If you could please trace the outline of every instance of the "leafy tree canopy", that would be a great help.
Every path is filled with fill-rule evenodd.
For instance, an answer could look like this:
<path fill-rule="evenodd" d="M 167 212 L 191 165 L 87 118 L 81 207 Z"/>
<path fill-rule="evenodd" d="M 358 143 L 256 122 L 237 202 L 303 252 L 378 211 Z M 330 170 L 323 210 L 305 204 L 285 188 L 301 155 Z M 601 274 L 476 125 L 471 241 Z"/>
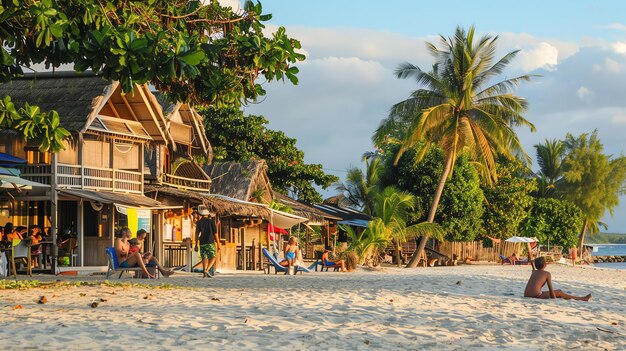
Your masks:
<path fill-rule="evenodd" d="M 550 198 L 537 198 L 534 202 L 529 215 L 521 225 L 522 233 L 527 236 L 536 237 L 543 244 L 557 245 L 565 249 L 576 247 L 578 240 L 578 233 L 583 222 L 583 213 L 576 205 L 568 201 Z"/>
<path fill-rule="evenodd" d="M 505 239 L 519 234 L 520 224 L 528 215 L 533 203 L 533 198 L 531 195 L 537 188 L 536 181 L 531 177 L 527 168 L 517 160 L 513 160 L 503 157 L 499 157 L 496 164 L 498 175 L 499 175 L 497 183 L 491 185 L 483 183 L 482 188 L 485 198 L 483 218 L 483 232 L 491 237 Z"/>
<path fill-rule="evenodd" d="M 480 232 L 482 221 L 484 196 L 480 186 L 478 173 L 466 157 L 462 156 L 457 159 L 453 174 L 446 184 L 435 218 L 436 223 L 440 223 L 447 240 L 456 241 L 472 241 Z M 442 174 L 444 156 L 443 151 L 435 147 L 430 148 L 418 163 L 417 159 L 421 150 L 413 148 L 407 150 L 398 161 L 397 167 L 393 166 L 397 146 L 389 146 L 392 150 L 385 150 L 384 170 L 381 176 L 381 186 L 394 185 L 401 190 L 411 192 L 416 198 L 415 210 L 410 218 L 410 223 L 418 223 L 426 220 L 428 211 L 432 202 L 434 191 Z"/>
<path fill-rule="evenodd" d="M 43 64 L 47 67 L 58 67 L 62 64 L 73 63 L 76 71 L 81 72 L 91 69 L 105 79 L 120 81 L 124 92 L 132 92 L 134 84 L 149 83 L 168 95 L 172 101 L 184 101 L 194 105 L 235 106 L 266 93 L 256 79 L 262 77 L 267 81 L 286 78 L 296 85 L 298 69 L 293 64 L 304 59 L 303 55 L 297 52 L 301 43 L 287 36 L 282 26 L 268 38 L 263 33 L 263 22 L 270 19 L 272 15 L 262 14 L 261 4 L 247 1 L 242 12 L 236 14 L 230 7 L 223 7 L 215 0 L 205 6 L 198 0 L 157 1 L 153 0 L 132 1 L 114 0 L 6 0 L 0 7 L 0 80 L 6 82 L 23 74 L 23 67 L 30 67 L 34 64 Z M 18 129 L 27 138 L 43 138 L 41 149 L 57 151 L 62 147 L 60 138 L 67 136 L 66 131 L 50 122 L 55 116 L 27 107 L 14 106 L 8 97 L 0 105 L 0 127 Z"/>
<path fill-rule="evenodd" d="M 213 146 L 214 157 L 215 161 L 242 161 L 254 159 L 265 159 L 268 165 L 268 176 L 272 183 L 273 188 L 305 202 L 314 203 L 322 201 L 321 195 L 314 189 L 313 184 L 326 188 L 339 179 L 335 176 L 324 174 L 321 164 L 305 164 L 304 159 L 304 153 L 296 147 L 296 139 L 287 137 L 282 131 L 274 131 L 266 127 L 268 121 L 262 116 L 249 115 L 244 117 L 243 112 L 236 108 L 220 109 L 210 107 L 198 110 L 204 118 L 207 135 Z"/>
<path fill-rule="evenodd" d="M 597 135 L 597 130 L 589 135 L 585 133 L 576 138 L 568 133 L 564 142 L 567 153 L 562 165 L 563 171 L 562 183 L 557 185 L 558 192 L 561 197 L 574 203 L 583 211 L 585 219 L 591 224 L 597 223 L 607 210 L 612 214 L 613 209 L 619 204 L 619 195 L 623 193 L 626 176 L 626 157 L 612 158 L 608 155 L 603 154 L 603 147 Z"/>

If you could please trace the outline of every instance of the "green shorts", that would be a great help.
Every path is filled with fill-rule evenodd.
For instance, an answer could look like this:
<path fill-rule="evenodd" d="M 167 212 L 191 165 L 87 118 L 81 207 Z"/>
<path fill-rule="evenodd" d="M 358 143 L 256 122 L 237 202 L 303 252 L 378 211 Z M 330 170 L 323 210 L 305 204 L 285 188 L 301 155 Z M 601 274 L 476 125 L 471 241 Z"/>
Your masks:
<path fill-rule="evenodd" d="M 200 245 L 200 257 L 203 259 L 211 259 L 216 257 L 216 244 L 214 243 L 210 243 L 212 244 L 208 244 Z"/>

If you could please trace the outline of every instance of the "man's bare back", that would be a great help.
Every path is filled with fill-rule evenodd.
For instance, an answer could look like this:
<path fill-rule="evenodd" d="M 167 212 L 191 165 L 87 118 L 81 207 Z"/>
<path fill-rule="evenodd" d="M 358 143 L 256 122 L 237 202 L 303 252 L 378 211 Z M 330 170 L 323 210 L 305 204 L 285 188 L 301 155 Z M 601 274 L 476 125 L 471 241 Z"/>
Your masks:
<path fill-rule="evenodd" d="M 524 292 L 524 296 L 526 297 L 541 298 L 542 292 L 542 288 L 549 280 L 551 284 L 551 274 L 543 270 L 535 270 L 532 274 L 527 284 Z"/>
<path fill-rule="evenodd" d="M 570 295 L 560 290 L 554 290 L 552 286 L 551 275 L 550 273 L 544 270 L 546 264 L 544 257 L 540 257 L 534 260 L 537 270 L 532 273 L 524 292 L 525 297 L 539 298 L 544 299 L 555 298 L 572 299 L 584 301 L 588 301 L 591 297 L 591 294 L 581 297 Z M 549 291 L 542 291 L 541 289 L 547 283 Z"/>

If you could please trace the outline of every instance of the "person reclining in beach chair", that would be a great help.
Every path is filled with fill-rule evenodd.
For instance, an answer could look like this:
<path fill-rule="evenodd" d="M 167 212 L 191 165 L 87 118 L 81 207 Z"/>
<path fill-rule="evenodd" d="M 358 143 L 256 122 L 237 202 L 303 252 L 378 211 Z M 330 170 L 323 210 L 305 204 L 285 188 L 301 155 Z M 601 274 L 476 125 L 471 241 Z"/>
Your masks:
<path fill-rule="evenodd" d="M 330 261 L 329 256 L 330 250 L 325 250 L 322 256 L 322 271 L 325 267 L 328 272 L 328 268 L 334 268 L 335 271 L 339 267 L 343 273 L 347 271 L 345 262 L 344 260 Z"/>
<path fill-rule="evenodd" d="M 542 299 L 557 298 L 562 298 L 567 300 L 572 299 L 583 301 L 587 301 L 591 298 L 591 294 L 581 297 L 570 295 L 560 290 L 554 290 L 552 286 L 551 275 L 550 273 L 544 270 L 546 265 L 545 258 L 543 257 L 539 257 L 534 260 L 534 265 L 536 269 L 532 273 L 524 292 L 524 297 L 538 298 Z M 547 283 L 549 291 L 542 291 L 542 287 Z"/>
<path fill-rule="evenodd" d="M 288 268 L 278 260 L 271 254 L 267 248 L 263 248 L 262 251 L 263 255 L 267 258 L 269 265 L 267 272 L 269 275 L 270 271 L 270 267 L 274 267 L 275 273 L 282 272 L 287 272 Z M 304 267 L 303 265 L 294 264 L 294 272 L 305 272 L 310 273 L 312 269 L 316 269 L 318 262 L 316 261 L 308 267 Z"/>

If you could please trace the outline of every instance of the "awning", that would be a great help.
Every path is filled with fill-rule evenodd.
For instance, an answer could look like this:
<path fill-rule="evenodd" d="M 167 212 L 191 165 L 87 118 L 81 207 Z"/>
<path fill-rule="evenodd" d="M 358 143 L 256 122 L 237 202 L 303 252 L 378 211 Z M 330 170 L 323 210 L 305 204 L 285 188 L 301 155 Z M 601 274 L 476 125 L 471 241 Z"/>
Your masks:
<path fill-rule="evenodd" d="M 158 201 L 142 195 L 136 194 L 118 193 L 106 191 L 95 191 L 80 189 L 59 189 L 59 193 L 65 195 L 72 196 L 102 203 L 123 206 L 139 208 L 152 209 L 183 208 L 181 206 L 165 206 Z"/>
<path fill-rule="evenodd" d="M 359 227 L 367 227 L 370 221 L 369 220 L 357 219 L 352 219 L 350 220 L 346 220 L 338 221 L 337 223 L 339 224 L 352 226 Z"/>
<path fill-rule="evenodd" d="M 26 190 L 34 188 L 32 187 L 45 188 L 49 188 L 49 185 L 36 182 L 25 179 L 17 176 L 11 175 L 0 174 L 0 188 L 9 189 L 24 189 Z"/>
<path fill-rule="evenodd" d="M 24 165 L 28 162 L 24 159 L 20 158 L 4 153 L 0 153 L 0 165 L 3 166 L 13 167 L 19 165 Z"/>
<path fill-rule="evenodd" d="M 282 228 L 289 228 L 300 223 L 306 222 L 308 219 L 303 217 L 273 209 L 269 209 L 271 210 L 271 218 L 264 218 L 275 226 Z"/>
<path fill-rule="evenodd" d="M 538 242 L 538 240 L 536 238 L 532 237 L 523 237 L 515 236 L 505 240 L 506 242 L 521 243 L 529 243 Z"/>

